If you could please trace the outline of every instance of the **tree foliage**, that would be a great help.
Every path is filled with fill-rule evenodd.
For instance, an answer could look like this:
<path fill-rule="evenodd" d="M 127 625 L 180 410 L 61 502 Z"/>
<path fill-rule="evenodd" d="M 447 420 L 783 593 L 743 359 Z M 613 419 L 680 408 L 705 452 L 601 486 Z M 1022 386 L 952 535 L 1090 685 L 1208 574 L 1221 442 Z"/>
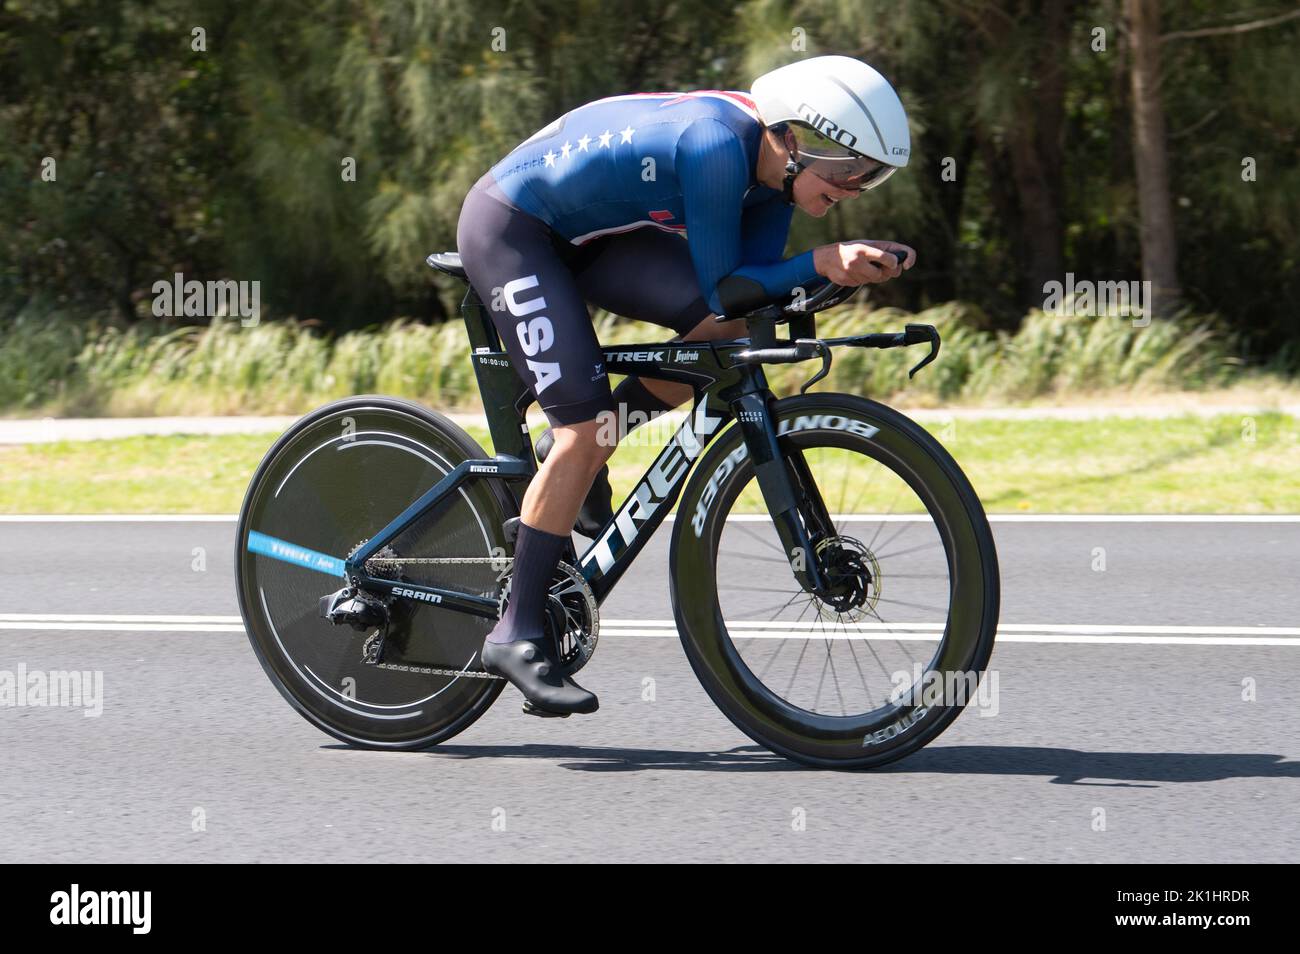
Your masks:
<path fill-rule="evenodd" d="M 921 261 L 907 281 L 876 293 L 879 301 L 916 308 L 958 298 L 974 302 L 996 327 L 1011 329 L 1043 296 L 1042 283 L 1070 272 L 1097 281 L 1142 277 L 1129 77 L 1131 64 L 1120 0 L 752 0 L 731 4 L 621 0 L 322 0 L 251 4 L 227 0 L 7 0 L 0 22 L 0 314 L 37 302 L 128 323 L 148 314 L 152 282 L 171 277 L 259 279 L 268 311 L 340 330 L 400 316 L 439 321 L 454 301 L 421 264 L 426 251 L 451 247 L 463 194 L 496 159 L 559 113 L 599 96 L 650 89 L 747 88 L 754 74 L 803 56 L 837 51 L 868 59 L 895 82 L 913 119 L 914 160 L 905 174 L 819 221 L 797 216 L 792 247 L 851 237 L 894 238 L 917 246 Z M 1246 10 L 1205 0 L 1163 5 L 1160 79 L 1180 283 L 1191 308 L 1220 314 L 1264 355 L 1280 349 L 1300 360 L 1300 166 L 1300 63 L 1294 55 L 1300 19 L 1235 33 L 1204 29 L 1263 20 L 1288 8 L 1268 3 Z M 53 182 L 41 177 L 49 159 L 58 170 Z"/>

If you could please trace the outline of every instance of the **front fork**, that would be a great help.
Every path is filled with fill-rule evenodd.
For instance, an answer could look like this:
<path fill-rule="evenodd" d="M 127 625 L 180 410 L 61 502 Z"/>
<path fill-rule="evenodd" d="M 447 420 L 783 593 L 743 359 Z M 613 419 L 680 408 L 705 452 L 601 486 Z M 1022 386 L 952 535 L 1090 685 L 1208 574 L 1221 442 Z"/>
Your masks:
<path fill-rule="evenodd" d="M 833 533 L 833 525 L 802 454 L 796 453 L 787 458 L 782 456 L 774 419 L 769 406 L 770 392 L 764 389 L 745 393 L 731 403 L 731 409 L 737 420 L 752 462 L 763 498 L 774 523 L 786 558 L 796 579 L 804 590 L 811 593 L 824 593 L 829 587 L 816 558 L 813 537 L 823 538 Z"/>

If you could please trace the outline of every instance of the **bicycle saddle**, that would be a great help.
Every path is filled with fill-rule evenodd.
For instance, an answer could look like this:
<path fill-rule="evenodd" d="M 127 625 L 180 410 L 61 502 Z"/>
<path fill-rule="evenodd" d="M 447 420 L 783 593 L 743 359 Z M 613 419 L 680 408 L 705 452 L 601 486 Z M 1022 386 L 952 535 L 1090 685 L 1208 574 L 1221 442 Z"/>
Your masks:
<path fill-rule="evenodd" d="M 468 280 L 466 272 L 462 264 L 460 255 L 456 252 L 444 252 L 440 253 L 433 253 L 427 256 L 425 263 L 438 270 L 464 280 Z"/>

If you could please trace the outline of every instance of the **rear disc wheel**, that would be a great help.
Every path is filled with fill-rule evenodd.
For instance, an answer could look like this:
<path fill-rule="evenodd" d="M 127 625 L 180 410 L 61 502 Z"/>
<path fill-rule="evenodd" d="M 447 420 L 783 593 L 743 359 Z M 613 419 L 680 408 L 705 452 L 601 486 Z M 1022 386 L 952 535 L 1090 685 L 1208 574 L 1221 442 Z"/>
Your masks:
<path fill-rule="evenodd" d="M 329 404 L 296 423 L 269 451 L 254 476 L 241 509 L 236 542 L 236 568 L 239 603 L 251 643 L 265 671 L 285 698 L 312 724 L 348 743 L 377 748 L 420 748 L 446 740 L 474 722 L 502 692 L 503 681 L 468 674 L 482 669 L 477 654 L 494 621 L 407 599 L 386 597 L 385 662 L 408 668 L 385 669 L 362 661 L 381 635 L 379 627 L 360 631 L 321 618 L 318 599 L 345 586 L 341 561 L 464 460 L 488 456 L 465 432 L 442 416 L 409 402 L 383 397 L 359 397 Z M 498 480 L 467 482 L 446 504 L 397 536 L 366 568 L 374 576 L 448 588 L 495 600 L 508 563 L 502 523 L 514 513 L 514 503 Z M 442 668 L 454 675 L 432 675 L 419 669 Z"/>

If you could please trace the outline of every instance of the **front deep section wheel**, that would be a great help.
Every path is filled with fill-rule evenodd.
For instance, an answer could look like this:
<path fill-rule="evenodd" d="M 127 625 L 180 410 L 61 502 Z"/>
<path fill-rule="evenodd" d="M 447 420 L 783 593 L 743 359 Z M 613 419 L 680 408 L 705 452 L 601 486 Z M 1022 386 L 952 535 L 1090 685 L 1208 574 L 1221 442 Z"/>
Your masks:
<path fill-rule="evenodd" d="M 361 593 L 352 627 L 322 617 L 321 599 L 343 589 L 342 562 L 462 461 L 489 456 L 461 429 L 440 415 L 409 402 L 385 397 L 358 397 L 332 403 L 301 419 L 275 443 L 257 469 L 240 512 L 236 542 L 236 573 L 240 609 L 256 656 L 280 692 L 310 722 L 337 738 L 366 747 L 412 749 L 443 742 L 473 723 L 499 695 L 504 683 L 483 673 L 476 654 L 494 621 L 408 599 Z M 474 480 L 463 485 L 446 503 L 402 532 L 365 565 L 371 576 L 445 588 L 496 600 L 509 563 L 502 523 L 516 512 L 514 501 L 499 480 Z"/>
<path fill-rule="evenodd" d="M 990 660 L 999 613 L 998 565 L 992 534 L 977 496 L 956 463 L 935 439 L 908 418 L 878 403 L 845 394 L 814 394 L 771 402 L 783 460 L 813 552 L 785 554 L 737 425 L 716 439 L 695 469 L 678 508 L 670 564 L 675 617 L 688 660 L 711 698 L 735 725 L 757 742 L 789 758 L 818 767 L 863 768 L 882 765 L 916 751 L 937 737 L 969 702 L 983 701 L 992 686 L 980 682 Z M 822 584 L 813 591 L 800 584 L 794 571 L 815 561 Z"/>

